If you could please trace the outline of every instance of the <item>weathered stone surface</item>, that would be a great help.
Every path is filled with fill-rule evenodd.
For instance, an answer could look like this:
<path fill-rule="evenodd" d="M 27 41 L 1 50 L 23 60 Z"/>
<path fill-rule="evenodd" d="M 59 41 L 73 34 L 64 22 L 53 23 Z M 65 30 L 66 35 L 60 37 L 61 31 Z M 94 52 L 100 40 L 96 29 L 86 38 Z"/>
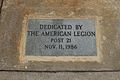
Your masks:
<path fill-rule="evenodd" d="M 3 4 L 1 17 L 0 24 L 0 70 L 24 70 L 51 71 L 55 71 L 59 70 L 63 71 L 65 70 L 70 71 L 75 70 L 73 71 L 92 70 L 99 70 L 97 71 L 104 70 L 120 70 L 120 7 L 120 1 L 118 0 L 58 0 L 10 0 L 4 0 L 4 4 Z M 20 43 L 22 31 L 23 26 L 22 26 L 24 18 L 29 15 L 32 14 L 38 14 L 38 12 L 41 17 L 49 16 L 50 17 L 56 17 L 71 18 L 83 16 L 94 16 L 101 17 L 101 20 L 98 22 L 100 23 L 99 30 L 99 38 L 100 36 L 99 42 L 100 54 L 102 54 L 102 57 L 100 58 L 100 62 L 93 61 L 89 61 L 85 62 L 86 61 L 68 62 L 59 62 L 61 61 L 55 62 L 48 62 L 32 61 L 25 62 L 24 57 L 19 56 L 21 51 L 20 46 L 23 43 Z"/>
<path fill-rule="evenodd" d="M 2 0 L 0 0 L 0 5 L 2 2 Z"/>
<path fill-rule="evenodd" d="M 0 72 L 0 79 L 3 80 L 119 80 L 120 78 L 120 73 L 118 72 L 91 72 L 93 73 L 88 72 L 86 73 L 87 72 L 83 73 L 85 72 L 81 73 L 70 73 L 66 72 L 58 73 L 43 73 L 35 72 L 31 73 L 25 72 Z"/>
<path fill-rule="evenodd" d="M 2 1 L 4 0 L 0 0 L 0 12 L 2 7 Z"/>
<path fill-rule="evenodd" d="M 2 1 L 3 0 L 0 0 L 0 5 Z"/>

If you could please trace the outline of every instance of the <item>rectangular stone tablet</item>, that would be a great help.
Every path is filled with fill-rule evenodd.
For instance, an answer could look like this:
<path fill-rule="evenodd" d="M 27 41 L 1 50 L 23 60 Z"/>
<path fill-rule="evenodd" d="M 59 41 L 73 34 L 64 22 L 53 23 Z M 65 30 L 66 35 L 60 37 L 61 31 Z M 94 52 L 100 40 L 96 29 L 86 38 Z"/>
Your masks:
<path fill-rule="evenodd" d="M 26 37 L 25 54 L 27 56 L 97 56 L 96 39 L 96 28 L 95 30 L 96 21 L 93 19 L 29 19 L 28 21 Z"/>

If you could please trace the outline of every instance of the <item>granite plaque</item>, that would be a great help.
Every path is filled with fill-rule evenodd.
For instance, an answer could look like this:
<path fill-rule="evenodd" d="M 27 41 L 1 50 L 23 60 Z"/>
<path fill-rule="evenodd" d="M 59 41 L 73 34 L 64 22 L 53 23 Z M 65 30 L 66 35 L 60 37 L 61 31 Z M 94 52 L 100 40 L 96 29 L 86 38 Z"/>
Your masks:
<path fill-rule="evenodd" d="M 26 33 L 27 39 L 26 37 L 25 55 L 30 56 L 95 56 L 97 55 L 96 42 L 96 36 L 95 23 L 96 23 L 94 19 L 30 19 L 28 20 L 27 35 Z"/>

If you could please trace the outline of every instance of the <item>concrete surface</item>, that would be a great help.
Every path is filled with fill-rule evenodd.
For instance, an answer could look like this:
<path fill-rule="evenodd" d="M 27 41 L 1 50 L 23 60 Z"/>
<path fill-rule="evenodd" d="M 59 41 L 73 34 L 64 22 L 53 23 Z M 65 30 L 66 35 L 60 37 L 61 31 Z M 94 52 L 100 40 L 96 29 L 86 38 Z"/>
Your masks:
<path fill-rule="evenodd" d="M 41 1 L 41 5 L 39 5 L 45 8 L 41 9 L 37 8 L 38 4 L 38 0 L 11 0 L 5 0 L 4 5 L 2 11 L 2 16 L 0 26 L 0 80 L 120 80 L 120 72 L 116 70 L 120 70 L 120 54 L 119 56 L 120 50 L 120 18 L 120 0 L 80 0 L 83 5 L 81 5 L 82 7 L 76 11 L 74 8 L 76 7 L 71 7 L 71 8 L 68 6 L 75 6 L 74 1 L 78 1 L 76 0 L 72 1 L 72 0 L 68 3 L 66 2 L 69 0 L 65 0 L 64 4 L 66 4 L 66 7 L 62 10 L 66 11 L 61 13 L 63 14 L 58 14 L 60 9 L 61 12 L 61 8 L 57 9 L 59 10 L 54 9 L 55 6 L 60 6 L 60 4 L 53 5 L 55 1 L 51 0 L 45 0 L 45 1 L 49 1 L 49 3 L 45 5 L 44 2 L 44 0 L 39 0 L 40 2 Z M 98 64 L 95 62 L 92 63 L 86 62 L 81 63 L 81 62 L 74 63 L 70 62 L 66 64 L 67 63 L 59 62 L 55 63 L 47 62 L 46 63 L 42 62 L 29 62 L 24 64 L 20 62 L 19 55 L 18 42 L 20 38 L 19 38 L 21 31 L 21 26 L 23 18 L 23 16 L 32 12 L 34 13 L 35 12 L 33 11 L 38 12 L 42 11 L 41 15 L 47 14 L 52 11 L 57 11 L 57 15 L 61 15 L 65 14 L 68 15 L 67 11 L 74 11 L 77 13 L 74 14 L 79 15 L 77 14 L 84 15 L 95 15 L 102 16 L 103 18 L 101 32 L 103 40 L 105 40 L 106 41 L 102 42 L 103 52 L 105 57 L 103 58 L 102 62 Z M 97 70 L 100 72 L 92 72 L 94 71 L 88 72 L 72 72 L 72 70 L 80 71 L 83 70 Z M 62 72 L 52 72 L 55 70 L 62 70 Z M 32 71 L 44 71 L 40 72 L 30 72 Z M 52 5 L 52 8 L 50 9 L 49 10 L 49 6 Z M 98 1 L 98 4 L 93 3 Z M 23 70 L 21 71 L 14 71 L 16 70 Z M 90 9 L 86 8 L 90 6 Z M 28 70 L 30 70 L 28 72 L 24 72 Z M 47 71 L 49 72 L 44 72 L 45 71 Z"/>
<path fill-rule="evenodd" d="M 0 80 L 120 80 L 120 72 L 91 72 L 75 73 L 73 72 L 74 73 L 65 72 L 51 73 L 45 73 L 31 72 L 33 73 L 27 72 L 0 72 Z"/>
<path fill-rule="evenodd" d="M 4 4 L 3 4 L 1 17 L 0 24 L 0 70 L 18 70 L 45 71 L 78 71 L 93 70 L 97 71 L 106 70 L 120 70 L 120 7 L 120 1 L 118 0 L 58 0 L 9 0 L 4 0 Z M 100 52 L 101 55 L 100 62 L 93 61 L 89 61 L 85 62 L 86 61 L 70 62 L 59 62 L 61 61 L 56 62 L 52 62 L 28 61 L 24 59 L 24 56 L 21 56 L 22 52 L 21 47 L 22 46 L 24 41 L 20 41 L 25 37 L 20 36 L 23 34 L 22 29 L 24 28 L 23 25 L 23 20 L 28 16 L 32 14 L 34 14 L 32 15 L 38 14 L 42 17 L 48 17 L 46 18 L 52 17 L 56 17 L 71 18 L 83 16 L 96 16 L 101 17 L 99 28 L 99 41 L 98 39 L 99 44 Z"/>
<path fill-rule="evenodd" d="M 1 4 L 2 0 L 0 0 L 0 4 Z M 1 6 L 2 5 L 0 5 L 0 6 Z"/>
<path fill-rule="evenodd" d="M 0 0 L 0 14 L 1 12 L 1 11 L 3 0 Z"/>

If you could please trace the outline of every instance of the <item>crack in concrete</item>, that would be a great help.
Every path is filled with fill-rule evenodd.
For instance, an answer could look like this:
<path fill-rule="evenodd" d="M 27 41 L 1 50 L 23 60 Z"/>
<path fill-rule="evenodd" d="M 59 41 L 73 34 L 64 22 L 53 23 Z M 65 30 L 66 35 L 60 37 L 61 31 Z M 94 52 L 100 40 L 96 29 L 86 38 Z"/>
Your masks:
<path fill-rule="evenodd" d="M 4 0 L 1 0 L 0 7 L 0 15 L 1 17 L 2 8 Z"/>
<path fill-rule="evenodd" d="M 79 71 L 74 70 L 76 71 L 72 70 L 65 70 L 51 71 L 43 71 L 45 70 L 41 71 L 38 71 L 26 70 L 27 71 L 23 70 L 0 70 L 0 72 L 32 72 L 45 73 L 59 73 L 66 72 L 73 73 L 77 73 L 81 72 L 82 73 L 86 73 L 91 72 L 92 73 L 97 72 L 95 73 L 102 72 L 100 73 L 105 72 L 103 73 L 107 72 L 111 73 L 112 72 L 120 72 L 120 70 L 89 70 L 81 71 L 77 70 Z"/>

